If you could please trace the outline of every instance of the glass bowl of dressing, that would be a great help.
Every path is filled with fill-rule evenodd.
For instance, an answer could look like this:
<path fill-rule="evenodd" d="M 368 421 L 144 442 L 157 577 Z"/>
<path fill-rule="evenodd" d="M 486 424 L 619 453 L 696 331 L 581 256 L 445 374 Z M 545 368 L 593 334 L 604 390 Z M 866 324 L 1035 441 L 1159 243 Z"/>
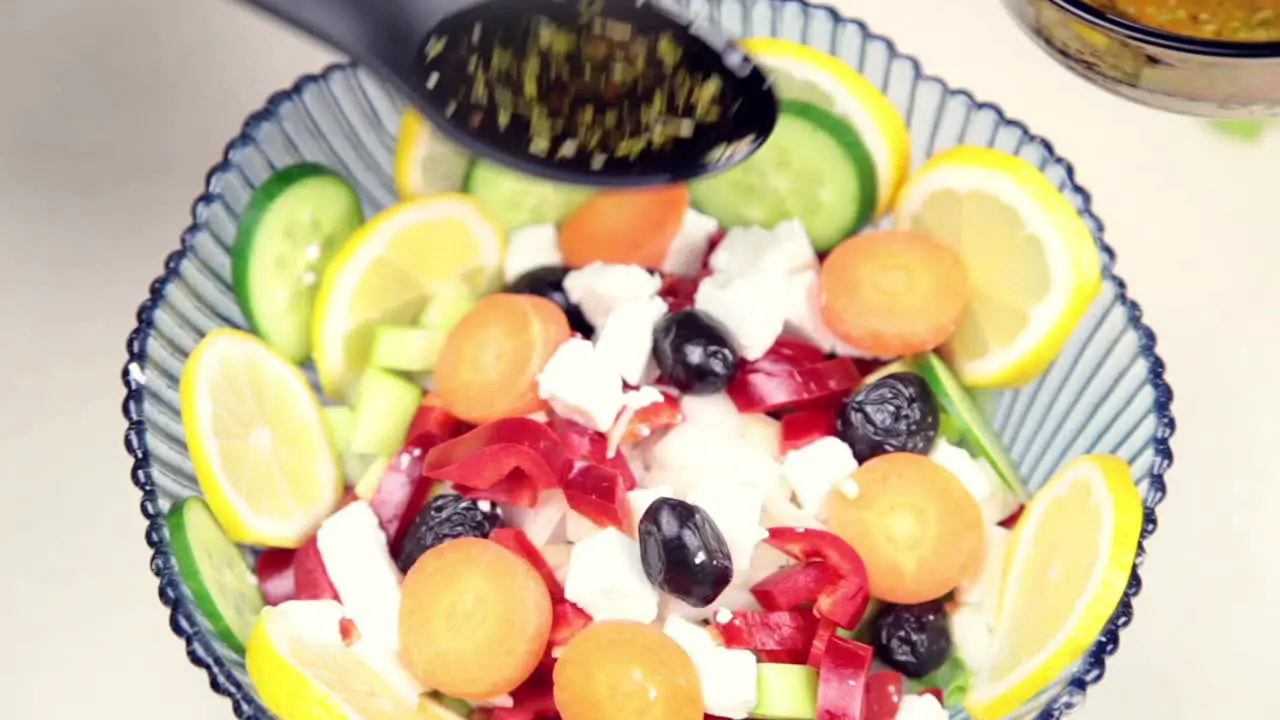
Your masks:
<path fill-rule="evenodd" d="M 1017 22 L 1041 48 L 1062 65 L 1097 86 L 1125 98 L 1158 109 L 1191 115 L 1221 118 L 1259 118 L 1280 116 L 1280 0 L 1003 0 Z"/>

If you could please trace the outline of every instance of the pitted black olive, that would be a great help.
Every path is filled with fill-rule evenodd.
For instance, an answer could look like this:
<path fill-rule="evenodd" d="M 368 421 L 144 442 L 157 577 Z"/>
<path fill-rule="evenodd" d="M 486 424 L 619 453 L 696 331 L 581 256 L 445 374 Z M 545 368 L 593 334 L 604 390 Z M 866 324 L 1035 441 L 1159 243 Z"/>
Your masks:
<path fill-rule="evenodd" d="M 687 309 L 666 315 L 656 326 L 654 332 L 653 354 L 657 367 L 669 383 L 683 393 L 695 395 L 715 394 L 726 389 L 738 369 L 739 357 L 731 342 L 728 330 L 715 318 L 699 310 Z"/>
<path fill-rule="evenodd" d="M 401 572 L 407 573 L 420 556 L 430 549 L 449 540 L 464 537 L 488 538 L 491 532 L 501 524 L 502 517 L 499 509 L 495 503 L 485 500 L 472 500 L 455 494 L 447 493 L 432 498 L 416 515 L 407 529 L 396 557 L 396 563 Z"/>
<path fill-rule="evenodd" d="M 888 375 L 860 389 L 848 399 L 838 418 L 837 431 L 840 438 L 851 447 L 857 460 L 861 463 L 877 456 L 894 452 L 907 452 L 927 455 L 931 450 L 938 435 L 939 415 L 937 403 L 933 393 L 923 378 L 914 372 L 904 371 Z"/>
<path fill-rule="evenodd" d="M 885 664 L 911 678 L 922 678 L 942 666 L 951 655 L 952 643 L 946 610 L 941 599 L 917 605 L 885 605 L 874 618 L 872 643 L 877 658 Z"/>
<path fill-rule="evenodd" d="M 707 512 L 699 507 L 675 498 L 660 498 L 651 504 L 638 522 L 638 532 L 642 562 L 647 578 L 659 589 L 682 600 L 693 607 L 703 608 L 714 602 L 731 582 L 733 577 L 733 564 L 725 538 Z"/>
<path fill-rule="evenodd" d="M 566 313 L 571 329 L 588 339 L 594 337 L 595 329 L 585 317 L 580 308 L 569 300 L 563 286 L 564 278 L 572 270 L 559 266 L 545 266 L 528 271 L 510 283 L 505 290 L 510 293 L 537 295 L 552 301 Z"/>

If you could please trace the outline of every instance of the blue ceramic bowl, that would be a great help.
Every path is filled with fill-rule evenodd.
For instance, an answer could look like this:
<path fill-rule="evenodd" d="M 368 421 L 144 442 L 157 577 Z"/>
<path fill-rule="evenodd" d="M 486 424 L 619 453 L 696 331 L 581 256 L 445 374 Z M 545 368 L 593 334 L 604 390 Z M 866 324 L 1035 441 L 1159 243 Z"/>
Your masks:
<path fill-rule="evenodd" d="M 402 102 L 364 69 L 344 64 L 303 78 L 246 120 L 242 133 L 228 145 L 224 160 L 209 172 L 206 192 L 195 201 L 192 220 L 137 313 L 137 326 L 128 338 L 125 383 L 126 448 L 133 457 L 132 481 L 143 495 L 141 506 L 161 601 L 171 609 L 170 626 L 185 644 L 189 660 L 208 672 L 212 690 L 229 698 L 237 718 L 269 718 L 247 678 L 241 660 L 218 640 L 198 611 L 175 566 L 162 515 L 174 501 L 199 492 L 183 437 L 177 389 L 182 364 L 202 336 L 215 327 L 245 325 L 231 288 L 229 249 L 234 239 L 238 215 L 256 186 L 278 168 L 304 160 L 327 164 L 354 183 L 369 212 L 394 202 L 391 162 Z M 898 52 L 890 41 L 828 9 L 791 0 L 694 0 L 692 10 L 722 24 L 733 36 L 772 35 L 799 40 L 840 57 L 885 91 L 909 122 L 917 165 L 930 155 L 958 144 L 990 146 L 1019 155 L 1041 169 L 1080 212 L 1095 236 L 1105 269 L 1105 288 L 1048 373 L 1026 387 L 988 397 L 990 417 L 1032 488 L 1040 486 L 1067 458 L 1086 452 L 1116 453 L 1130 462 L 1145 505 L 1144 542 L 1156 529 L 1156 508 L 1165 496 L 1164 474 L 1171 465 L 1172 397 L 1152 333 L 1114 271 L 1115 259 L 1085 190 L 1076 183 L 1071 165 L 1046 142 L 999 109 L 922 72 L 916 60 Z M 1103 678 L 1106 658 L 1117 650 L 1119 631 L 1131 622 L 1143 551 L 1140 547 L 1128 588 L 1112 619 L 1085 657 L 1014 716 L 1057 719 L 1082 704 L 1087 687 Z"/>

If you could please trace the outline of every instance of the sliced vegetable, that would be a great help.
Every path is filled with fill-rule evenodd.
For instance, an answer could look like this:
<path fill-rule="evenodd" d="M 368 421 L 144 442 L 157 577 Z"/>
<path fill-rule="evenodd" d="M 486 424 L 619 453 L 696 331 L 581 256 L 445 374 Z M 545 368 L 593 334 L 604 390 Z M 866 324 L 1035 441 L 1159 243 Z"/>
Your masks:
<path fill-rule="evenodd" d="M 531 675 L 541 661 L 551 630 L 552 603 L 544 580 L 529 562 L 493 541 L 476 538 L 459 538 L 436 547 L 423 554 L 404 578 L 399 618 L 400 656 L 409 671 L 420 684 L 468 701 L 486 700 L 513 691 Z"/>
<path fill-rule="evenodd" d="M 635 720 L 639 718 L 661 718 L 665 720 L 702 720 L 704 706 L 700 680 L 696 666 L 684 650 L 658 627 L 637 622 L 603 621 L 593 623 L 581 632 L 564 648 L 554 669 L 554 702 L 563 720 Z"/>
<path fill-rule="evenodd" d="M 490 540 L 499 544 L 528 561 L 544 580 L 553 603 L 561 603 L 564 599 L 564 589 L 541 553 L 533 544 L 524 532 L 517 528 L 501 527 L 493 530 L 489 536 Z"/>
<path fill-rule="evenodd" d="M 621 475 L 627 491 L 634 490 L 638 484 L 634 474 L 625 458 L 620 454 L 609 452 L 609 440 L 604 434 L 558 416 L 552 416 L 546 424 L 564 443 L 567 456 L 575 462 L 591 462 L 613 470 Z"/>
<path fill-rule="evenodd" d="M 715 627 L 727 648 L 751 650 L 758 653 L 769 653 L 798 659 L 798 663 L 803 661 L 813 643 L 818 621 L 812 613 L 804 611 L 738 611 L 730 613 L 727 618 L 718 613 L 715 618 Z"/>
<path fill-rule="evenodd" d="M 543 409 L 546 403 L 537 396 L 536 378 L 558 346 L 571 337 L 565 313 L 548 299 L 529 295 L 495 294 L 482 299 L 451 329 L 439 357 L 434 377 L 436 391 L 443 406 L 467 422 L 480 423 L 501 418 L 527 415 Z"/>
<path fill-rule="evenodd" d="M 750 717 L 765 720 L 813 720 L 817 714 L 818 671 L 808 665 L 791 664 L 759 663 L 757 667 L 757 703 L 750 713 Z"/>
<path fill-rule="evenodd" d="M 435 402 L 431 396 L 427 396 L 420 405 L 405 437 L 411 439 L 422 433 L 430 433 L 444 440 L 450 440 L 471 430 L 475 427 L 462 421 L 442 406 Z"/>
<path fill-rule="evenodd" d="M 264 601 L 268 605 L 276 605 L 297 598 L 294 571 L 294 557 L 297 551 L 288 549 L 265 548 L 258 553 L 255 566 L 258 582 Z"/>
<path fill-rule="evenodd" d="M 891 602 L 913 605 L 940 597 L 955 588 L 983 548 L 985 533 L 982 516 L 977 502 L 954 475 L 927 457 L 910 453 L 892 453 L 874 458 L 859 467 L 852 478 L 859 489 L 854 499 L 839 491 L 831 494 L 828 508 L 830 529 L 850 544 L 865 562 L 872 596 Z"/>
<path fill-rule="evenodd" d="M 896 720 L 903 693 L 904 679 L 901 674 L 891 670 L 883 670 L 872 674 L 868 677 L 864 705 L 863 720 Z"/>
<path fill-rule="evenodd" d="M 852 390 L 860 383 L 861 377 L 851 359 L 841 357 L 791 370 L 761 371 L 749 366 L 739 371 L 730 384 L 727 392 L 741 413 L 768 412 L 830 398 Z"/>
<path fill-rule="evenodd" d="M 802 562 L 823 562 L 834 570 L 837 580 L 822 587 L 815 600 L 814 611 L 819 617 L 835 623 L 837 627 L 854 628 L 861 621 L 870 600 L 867 570 L 860 556 L 845 540 L 827 531 L 810 528 L 773 527 L 769 531 L 767 544 Z"/>
<path fill-rule="evenodd" d="M 679 399 L 673 395 L 663 392 L 663 402 L 652 403 L 638 409 L 631 416 L 621 440 L 621 444 L 635 444 L 661 431 L 675 426 L 684 422 L 684 416 Z"/>
<path fill-rule="evenodd" d="M 242 214 L 232 252 L 232 279 L 237 298 L 252 331 L 294 363 L 304 362 L 311 354 L 311 320 L 317 284 L 331 258 L 364 220 L 359 197 L 346 181 L 321 165 L 303 163 L 283 168 L 265 180 L 254 192 Z"/>
<path fill-rule="evenodd" d="M 831 330 L 844 342 L 863 353 L 879 356 L 895 356 L 927 351 L 944 343 L 958 326 L 968 300 L 968 274 L 962 257 L 950 247 L 926 235 L 905 231 L 878 231 L 857 236 L 836 249 L 823 262 L 820 278 L 823 318 Z"/>
<path fill-rule="evenodd" d="M 200 611 L 220 638 L 236 653 L 242 653 L 255 618 L 264 605 L 264 600 L 253 571 L 246 561 L 239 547 L 226 536 L 204 501 L 197 497 L 190 497 L 173 506 L 166 517 L 174 559 L 183 581 L 191 593 Z"/>
<path fill-rule="evenodd" d="M 926 381 L 944 412 L 944 416 L 958 423 L 962 430 L 958 443 L 970 453 L 987 461 L 1008 490 L 1020 501 L 1025 502 L 1029 495 L 1020 477 L 1015 464 L 1008 454 L 994 429 L 990 425 L 979 407 L 945 361 L 935 353 L 929 352 L 916 355 L 909 359 L 910 366 Z"/>
<path fill-rule="evenodd" d="M 371 366 L 365 372 L 358 386 L 355 419 L 351 441 L 348 449 L 352 453 L 379 456 L 390 456 L 404 443 L 406 434 L 423 396 L 423 390 L 414 383 L 396 374 Z"/>
<path fill-rule="evenodd" d="M 508 232 L 532 225 L 558 224 L 583 204 L 594 192 L 593 188 L 549 181 L 527 175 L 495 162 L 477 158 L 471 166 L 464 181 L 464 191 L 477 199 L 481 204 Z"/>
<path fill-rule="evenodd" d="M 804 447 L 824 437 L 833 436 L 836 430 L 836 415 L 820 410 L 804 410 L 785 415 L 781 421 L 782 426 L 781 451 L 784 454 L 790 451 Z"/>
<path fill-rule="evenodd" d="M 872 650 L 868 646 L 837 636 L 832 638 L 827 645 L 819 671 L 819 685 L 817 697 L 817 720 L 863 720 L 868 675 L 873 657 Z"/>
<path fill-rule="evenodd" d="M 820 667 L 828 645 L 831 639 L 837 635 L 838 628 L 834 622 L 824 619 L 819 619 L 813 640 L 807 656 L 807 664 L 816 668 Z"/>
<path fill-rule="evenodd" d="M 428 372 L 433 370 L 447 334 L 434 329 L 412 326 L 378 326 L 374 331 L 369 356 L 369 363 L 371 367 L 387 370 L 414 373 Z"/>
<path fill-rule="evenodd" d="M 349 447 L 355 424 L 355 412 L 351 407 L 343 405 L 327 405 L 322 407 L 322 411 L 330 440 L 335 451 L 341 453 L 346 452 Z"/>
<path fill-rule="evenodd" d="M 463 281 L 446 282 L 433 292 L 417 324 L 424 328 L 441 331 L 446 333 L 473 308 L 479 298 L 473 288 Z"/>
<path fill-rule="evenodd" d="M 586 517 L 599 527 L 615 527 L 624 532 L 629 530 L 631 514 L 625 481 L 618 471 L 592 463 L 585 463 L 575 468 L 564 480 L 564 493 L 570 508 Z"/>
<path fill-rule="evenodd" d="M 538 489 L 558 488 L 569 464 L 563 444 L 557 435 L 544 425 L 532 419 L 521 417 L 509 417 L 482 425 L 461 436 L 433 447 L 427 455 L 422 470 L 424 476 L 453 483 L 457 487 L 479 490 L 491 488 L 517 470 L 524 474 Z"/>
<path fill-rule="evenodd" d="M 839 581 L 840 577 L 838 571 L 826 562 L 808 562 L 785 567 L 768 576 L 751 587 L 751 593 L 764 609 L 778 611 L 793 610 L 815 602 L 824 589 Z"/>
<path fill-rule="evenodd" d="M 861 138 L 840 119 L 811 103 L 795 100 L 784 101 L 773 134 L 752 157 L 727 171 L 693 182 L 690 187 L 695 207 L 719 221 L 723 227 L 754 226 L 771 227 L 798 216 L 817 251 L 827 251 L 854 233 L 872 217 L 877 207 L 878 184 L 875 166 Z"/>
<path fill-rule="evenodd" d="M 378 457 L 371 460 L 369 466 L 361 477 L 355 483 L 351 489 L 357 499 L 368 500 L 372 499 L 376 494 L 379 486 L 391 459 L 387 457 Z"/>
<path fill-rule="evenodd" d="M 568 217 L 560 227 L 559 244 L 566 266 L 580 268 L 597 261 L 612 264 L 630 264 L 660 270 L 689 208 L 689 190 L 685 185 L 677 185 L 606 190 L 594 195 Z"/>
<path fill-rule="evenodd" d="M 338 593 L 324 567 L 315 536 L 313 535 L 294 554 L 293 571 L 297 600 L 328 600 L 341 601 Z"/>
<path fill-rule="evenodd" d="M 390 541 L 389 545 L 393 556 L 397 555 L 405 530 L 426 502 L 433 482 L 421 475 L 422 464 L 428 451 L 441 441 L 438 437 L 426 432 L 416 434 L 407 441 L 406 445 L 392 456 L 370 500 L 371 505 Z"/>
<path fill-rule="evenodd" d="M 436 692 L 431 694 L 431 700 L 438 703 L 447 710 L 461 717 L 470 717 L 472 710 L 472 706 L 464 700 L 450 697 L 441 693 Z"/>

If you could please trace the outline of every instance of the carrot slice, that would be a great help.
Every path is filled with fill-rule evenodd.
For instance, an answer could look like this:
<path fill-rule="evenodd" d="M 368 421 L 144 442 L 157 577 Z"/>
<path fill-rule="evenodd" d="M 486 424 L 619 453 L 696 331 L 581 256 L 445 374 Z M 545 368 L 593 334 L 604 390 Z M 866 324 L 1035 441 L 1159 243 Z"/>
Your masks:
<path fill-rule="evenodd" d="M 493 541 L 477 538 L 459 538 L 430 549 L 419 558 L 404 579 L 399 617 L 400 655 L 407 669 L 423 686 L 465 700 L 483 700 L 509 693 L 530 677 L 542 659 L 551 631 L 552 605 L 546 583 L 530 563 Z"/>
<path fill-rule="evenodd" d="M 563 720 L 702 720 L 704 707 L 698 671 L 689 655 L 659 628 L 637 622 L 608 620 L 593 623 L 579 633 L 565 646 L 553 671 L 554 704 Z"/>
<path fill-rule="evenodd" d="M 873 458 L 858 468 L 853 477 L 859 489 L 852 499 L 838 489 L 832 493 L 828 511 L 830 530 L 849 542 L 865 562 L 872 597 L 893 603 L 914 604 L 935 599 L 954 589 L 972 568 L 976 556 L 982 555 L 985 539 L 982 515 L 977 502 L 956 476 L 928 457 L 909 453 L 893 453 Z"/>
<path fill-rule="evenodd" d="M 612 264 L 633 264 L 660 270 L 690 205 L 689 191 L 684 184 L 652 187 L 609 190 L 596 194 L 564 221 L 559 230 L 559 246 L 566 265 L 570 267 L 582 267 L 597 261 Z"/>
<path fill-rule="evenodd" d="M 537 395 L 536 378 L 551 355 L 571 334 L 566 315 L 556 304 L 540 296 L 509 294 L 494 294 L 481 299 L 458 323 L 449 334 L 440 353 L 434 375 L 437 399 L 453 414 L 470 423 L 479 424 L 504 417 L 526 415 L 543 409 L 545 404 Z"/>
<path fill-rule="evenodd" d="M 824 261 L 820 279 L 823 318 L 834 333 L 853 348 L 871 355 L 891 357 L 926 351 L 942 344 L 956 329 L 968 299 L 968 274 L 962 257 L 951 248 L 921 233 L 891 230 L 856 236 L 836 247 Z"/>

